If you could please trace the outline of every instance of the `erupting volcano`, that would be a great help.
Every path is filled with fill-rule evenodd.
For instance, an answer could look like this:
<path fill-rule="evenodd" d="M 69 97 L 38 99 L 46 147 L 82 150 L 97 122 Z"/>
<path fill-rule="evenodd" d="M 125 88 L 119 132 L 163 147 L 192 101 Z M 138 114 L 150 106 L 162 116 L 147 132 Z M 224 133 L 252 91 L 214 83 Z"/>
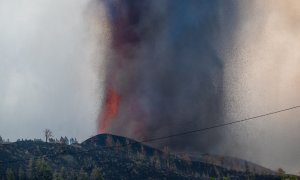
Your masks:
<path fill-rule="evenodd" d="M 210 1 L 188 0 L 190 1 L 172 0 L 153 1 L 149 0 L 105 0 L 98 3 L 104 3 L 108 20 L 110 24 L 111 42 L 109 53 L 106 58 L 106 75 L 104 101 L 99 118 L 98 128 L 100 133 L 106 132 L 125 136 L 137 139 L 154 137 L 212 125 L 222 121 L 223 77 L 223 66 L 224 60 L 220 55 L 219 50 L 226 38 L 230 37 L 234 26 L 235 8 L 231 0 L 226 1 L 226 5 L 222 0 Z M 157 146 L 163 146 L 167 145 L 174 149 L 181 150 L 185 148 L 204 151 L 216 147 L 222 136 L 222 132 L 209 132 L 203 135 L 190 135 L 194 138 L 183 137 L 153 144 Z M 225 45 L 230 45 L 229 40 Z"/>
<path fill-rule="evenodd" d="M 140 16 L 134 12 L 137 10 L 129 8 L 133 8 L 123 1 L 114 2 L 110 1 L 106 1 L 107 5 L 109 17 L 112 24 L 111 29 L 112 37 L 112 43 L 111 47 L 117 57 L 110 59 L 114 62 L 108 62 L 108 64 L 113 64 L 112 71 L 107 74 L 107 83 L 105 95 L 105 102 L 103 107 L 103 111 L 100 117 L 99 122 L 99 132 L 102 133 L 106 132 L 110 126 L 113 120 L 117 117 L 119 109 L 120 103 L 120 94 L 116 87 L 117 81 L 116 77 L 118 77 L 122 71 L 130 63 L 134 63 L 129 61 L 135 59 L 130 55 L 133 51 L 125 47 L 138 42 L 138 34 L 134 30 L 135 19 Z M 126 10 L 125 12 L 117 8 L 122 8 Z"/>

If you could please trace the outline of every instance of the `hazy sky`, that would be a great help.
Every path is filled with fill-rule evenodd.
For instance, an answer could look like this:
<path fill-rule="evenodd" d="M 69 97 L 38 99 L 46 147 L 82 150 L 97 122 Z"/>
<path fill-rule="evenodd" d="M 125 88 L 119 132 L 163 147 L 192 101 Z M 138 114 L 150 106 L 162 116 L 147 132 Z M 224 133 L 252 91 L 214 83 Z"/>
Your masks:
<path fill-rule="evenodd" d="M 226 96 L 227 120 L 241 119 L 294 106 L 300 105 L 300 8 L 300 2 L 293 0 L 251 0 L 242 2 L 240 7 L 241 15 L 241 20 L 235 36 L 236 40 L 235 46 L 224 50 L 229 60 L 225 70 L 226 75 L 225 82 L 227 97 Z M 280 167 L 294 173 L 300 172 L 300 109 L 291 111 L 258 119 L 254 121 L 245 123 L 228 128 L 228 141 L 224 144 L 229 145 L 228 154 L 245 158 L 271 168 L 276 169 Z"/>
<path fill-rule="evenodd" d="M 94 134 L 96 129 L 95 122 L 99 106 L 99 81 L 97 77 L 99 74 L 96 70 L 97 63 L 95 60 L 95 53 L 93 31 L 90 30 L 90 26 L 86 20 L 86 0 L 0 0 L 0 135 L 5 138 L 9 138 L 15 140 L 18 138 L 43 138 L 43 129 L 47 128 L 52 129 L 57 138 L 63 135 L 76 137 L 82 140 Z"/>
<path fill-rule="evenodd" d="M 106 24 L 99 26 L 87 19 L 87 6 L 88 0 L 0 0 L 0 136 L 14 140 L 21 138 L 43 138 L 43 130 L 47 128 L 51 129 L 56 137 L 65 136 L 74 137 L 83 140 L 96 133 L 96 121 L 101 100 L 101 63 L 101 59 L 106 40 L 99 37 Z M 235 39 L 235 46 L 224 50 L 224 56 L 231 60 L 225 65 L 226 81 L 225 79 L 226 93 L 227 121 L 240 119 L 300 104 L 300 22 L 300 3 L 295 0 L 252 0 L 240 2 L 241 19 Z M 228 128 L 228 139 L 224 144 L 224 150 L 220 153 L 241 157 L 274 169 L 281 167 L 293 173 L 300 171 L 300 146 L 299 142 L 300 132 L 300 110 L 295 110 L 259 120 Z"/>

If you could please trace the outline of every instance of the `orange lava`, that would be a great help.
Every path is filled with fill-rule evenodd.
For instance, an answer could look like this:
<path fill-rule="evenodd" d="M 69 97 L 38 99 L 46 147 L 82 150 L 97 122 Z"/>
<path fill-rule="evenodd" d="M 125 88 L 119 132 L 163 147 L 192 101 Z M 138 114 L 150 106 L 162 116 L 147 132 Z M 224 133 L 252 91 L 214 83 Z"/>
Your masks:
<path fill-rule="evenodd" d="M 104 112 L 101 114 L 103 114 L 100 120 L 101 120 L 100 123 L 101 123 L 99 129 L 100 133 L 104 133 L 108 130 L 107 129 L 111 124 L 114 118 L 117 116 L 119 108 L 120 100 L 120 96 L 114 89 L 110 89 L 107 93 L 106 100 L 104 106 Z"/>

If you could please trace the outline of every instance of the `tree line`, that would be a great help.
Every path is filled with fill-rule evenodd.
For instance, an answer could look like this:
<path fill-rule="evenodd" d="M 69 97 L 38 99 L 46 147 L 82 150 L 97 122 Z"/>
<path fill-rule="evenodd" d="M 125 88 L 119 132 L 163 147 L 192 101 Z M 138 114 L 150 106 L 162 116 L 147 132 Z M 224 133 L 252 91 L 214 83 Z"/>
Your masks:
<path fill-rule="evenodd" d="M 67 136 L 63 137 L 62 136 L 58 139 L 59 138 L 54 138 L 54 135 L 52 131 L 48 129 L 45 129 L 44 132 L 45 142 L 48 143 L 57 143 L 69 145 L 74 144 L 78 144 L 78 142 L 77 138 L 68 138 Z M 0 144 L 10 143 L 12 142 L 8 139 L 5 139 L 0 136 Z M 36 138 L 32 140 L 38 142 L 43 142 L 43 140 L 41 139 L 36 139 Z M 17 139 L 17 142 L 22 141 L 29 141 L 26 139 Z"/>

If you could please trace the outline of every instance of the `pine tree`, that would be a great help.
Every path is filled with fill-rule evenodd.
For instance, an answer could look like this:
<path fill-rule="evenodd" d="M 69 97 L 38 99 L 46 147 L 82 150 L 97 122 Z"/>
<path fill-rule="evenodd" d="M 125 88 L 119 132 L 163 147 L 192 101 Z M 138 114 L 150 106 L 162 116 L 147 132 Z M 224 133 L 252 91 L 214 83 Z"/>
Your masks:
<path fill-rule="evenodd" d="M 44 159 L 38 159 L 35 164 L 36 164 L 35 174 L 34 172 L 33 175 L 33 179 L 34 179 L 41 180 L 39 179 L 48 180 L 52 180 L 53 178 L 53 173 L 51 168 Z"/>
<path fill-rule="evenodd" d="M 18 171 L 18 178 L 19 180 L 23 180 L 27 178 L 26 177 L 24 170 L 20 167 Z"/>
<path fill-rule="evenodd" d="M 118 139 L 115 144 L 116 151 L 119 152 L 121 150 L 122 146 L 120 142 L 119 141 Z"/>
<path fill-rule="evenodd" d="M 62 180 L 64 179 L 60 178 L 60 173 L 56 171 L 53 173 L 53 180 Z"/>
<path fill-rule="evenodd" d="M 28 163 L 26 171 L 26 175 L 27 179 L 32 179 L 33 175 L 33 169 L 34 163 L 34 159 L 31 158 Z"/>
<path fill-rule="evenodd" d="M 82 169 L 81 169 L 78 175 L 77 180 L 88 180 L 88 178 L 89 178 L 87 173 Z"/>
<path fill-rule="evenodd" d="M 164 155 L 167 168 L 170 168 L 170 150 L 166 145 L 163 149 L 163 155 Z"/>
<path fill-rule="evenodd" d="M 104 180 L 104 179 L 99 168 L 97 167 L 95 167 L 92 171 L 90 177 L 91 180 Z"/>
<path fill-rule="evenodd" d="M 12 168 L 11 170 L 10 168 L 6 170 L 6 176 L 7 180 L 15 180 L 14 171 L 13 173 Z"/>
<path fill-rule="evenodd" d="M 64 144 L 69 145 L 69 140 L 65 135 L 64 140 Z"/>
<path fill-rule="evenodd" d="M 125 143 L 127 144 L 125 144 L 126 146 L 125 145 L 127 152 L 127 157 L 130 158 L 131 157 L 132 149 L 130 143 L 128 139 L 127 138 Z"/>
<path fill-rule="evenodd" d="M 65 140 L 62 136 L 59 141 L 60 141 L 61 144 L 65 144 Z"/>
<path fill-rule="evenodd" d="M 155 151 L 153 155 L 150 159 L 150 160 L 155 167 L 157 168 L 161 168 L 161 164 L 159 156 L 157 151 Z"/>
<path fill-rule="evenodd" d="M 69 142 L 70 144 L 74 144 L 74 139 L 72 138 L 70 138 Z"/>
<path fill-rule="evenodd" d="M 63 166 L 60 170 L 59 176 L 61 180 L 62 179 L 63 180 L 63 179 L 67 179 L 67 172 L 65 168 Z"/>
<path fill-rule="evenodd" d="M 140 152 L 138 152 L 138 157 L 140 160 L 144 160 L 146 156 L 146 151 L 145 153 L 144 147 L 142 144 L 140 147 Z"/>

